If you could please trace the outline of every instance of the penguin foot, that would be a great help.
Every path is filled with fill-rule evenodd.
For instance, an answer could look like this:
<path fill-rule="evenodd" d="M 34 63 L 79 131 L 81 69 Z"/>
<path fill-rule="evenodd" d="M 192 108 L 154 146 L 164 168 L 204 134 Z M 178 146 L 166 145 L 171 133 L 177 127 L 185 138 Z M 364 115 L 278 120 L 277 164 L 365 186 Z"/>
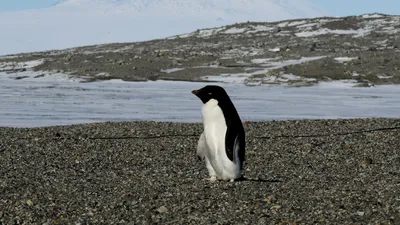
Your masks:
<path fill-rule="evenodd" d="M 216 182 L 217 180 L 218 179 L 214 176 L 213 176 L 209 178 L 206 178 L 202 179 L 210 182 Z"/>

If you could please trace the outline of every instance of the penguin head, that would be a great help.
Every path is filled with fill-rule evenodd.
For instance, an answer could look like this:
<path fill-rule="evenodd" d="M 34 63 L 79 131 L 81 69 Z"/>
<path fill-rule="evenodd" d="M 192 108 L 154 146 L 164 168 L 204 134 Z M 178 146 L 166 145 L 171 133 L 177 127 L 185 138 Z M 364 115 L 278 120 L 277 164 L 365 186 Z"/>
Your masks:
<path fill-rule="evenodd" d="M 228 101 L 230 101 L 229 97 L 226 92 L 222 87 L 214 85 L 208 85 L 198 90 L 194 90 L 191 92 L 199 98 L 201 99 L 201 100 L 204 104 L 208 102 L 209 100 L 214 99 L 221 103 Z"/>

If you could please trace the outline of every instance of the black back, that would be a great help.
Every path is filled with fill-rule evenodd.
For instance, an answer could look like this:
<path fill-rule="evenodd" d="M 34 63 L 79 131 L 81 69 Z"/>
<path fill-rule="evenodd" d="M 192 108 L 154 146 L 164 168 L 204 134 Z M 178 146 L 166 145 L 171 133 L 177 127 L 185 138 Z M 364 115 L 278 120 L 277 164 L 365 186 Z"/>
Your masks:
<path fill-rule="evenodd" d="M 245 134 L 242 122 L 236 109 L 231 100 L 226 92 L 222 87 L 214 85 L 208 85 L 198 90 L 193 91 L 191 92 L 201 99 L 204 104 L 208 102 L 209 100 L 214 99 L 218 101 L 218 104 L 222 111 L 224 115 L 227 128 L 225 139 L 225 147 L 226 153 L 229 159 L 235 163 L 240 164 L 240 168 L 242 168 L 242 164 L 245 160 Z M 239 162 L 236 162 L 235 151 L 239 158 Z"/>

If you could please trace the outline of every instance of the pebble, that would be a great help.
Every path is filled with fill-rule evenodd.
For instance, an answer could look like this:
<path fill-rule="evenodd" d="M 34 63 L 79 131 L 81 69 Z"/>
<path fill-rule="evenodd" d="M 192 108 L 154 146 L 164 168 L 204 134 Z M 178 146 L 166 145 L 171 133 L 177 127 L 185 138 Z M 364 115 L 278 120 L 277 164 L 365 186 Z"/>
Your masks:
<path fill-rule="evenodd" d="M 162 206 L 156 210 L 160 213 L 164 213 L 168 212 L 168 209 L 164 206 Z"/>

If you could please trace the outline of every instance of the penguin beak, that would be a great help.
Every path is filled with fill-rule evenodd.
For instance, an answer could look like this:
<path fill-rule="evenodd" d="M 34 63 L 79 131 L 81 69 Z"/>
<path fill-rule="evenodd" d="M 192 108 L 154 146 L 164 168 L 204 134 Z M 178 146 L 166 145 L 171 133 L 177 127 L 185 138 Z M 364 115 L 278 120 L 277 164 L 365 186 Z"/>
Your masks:
<path fill-rule="evenodd" d="M 197 95 L 198 94 L 198 90 L 194 90 L 193 89 L 192 94 Z"/>

